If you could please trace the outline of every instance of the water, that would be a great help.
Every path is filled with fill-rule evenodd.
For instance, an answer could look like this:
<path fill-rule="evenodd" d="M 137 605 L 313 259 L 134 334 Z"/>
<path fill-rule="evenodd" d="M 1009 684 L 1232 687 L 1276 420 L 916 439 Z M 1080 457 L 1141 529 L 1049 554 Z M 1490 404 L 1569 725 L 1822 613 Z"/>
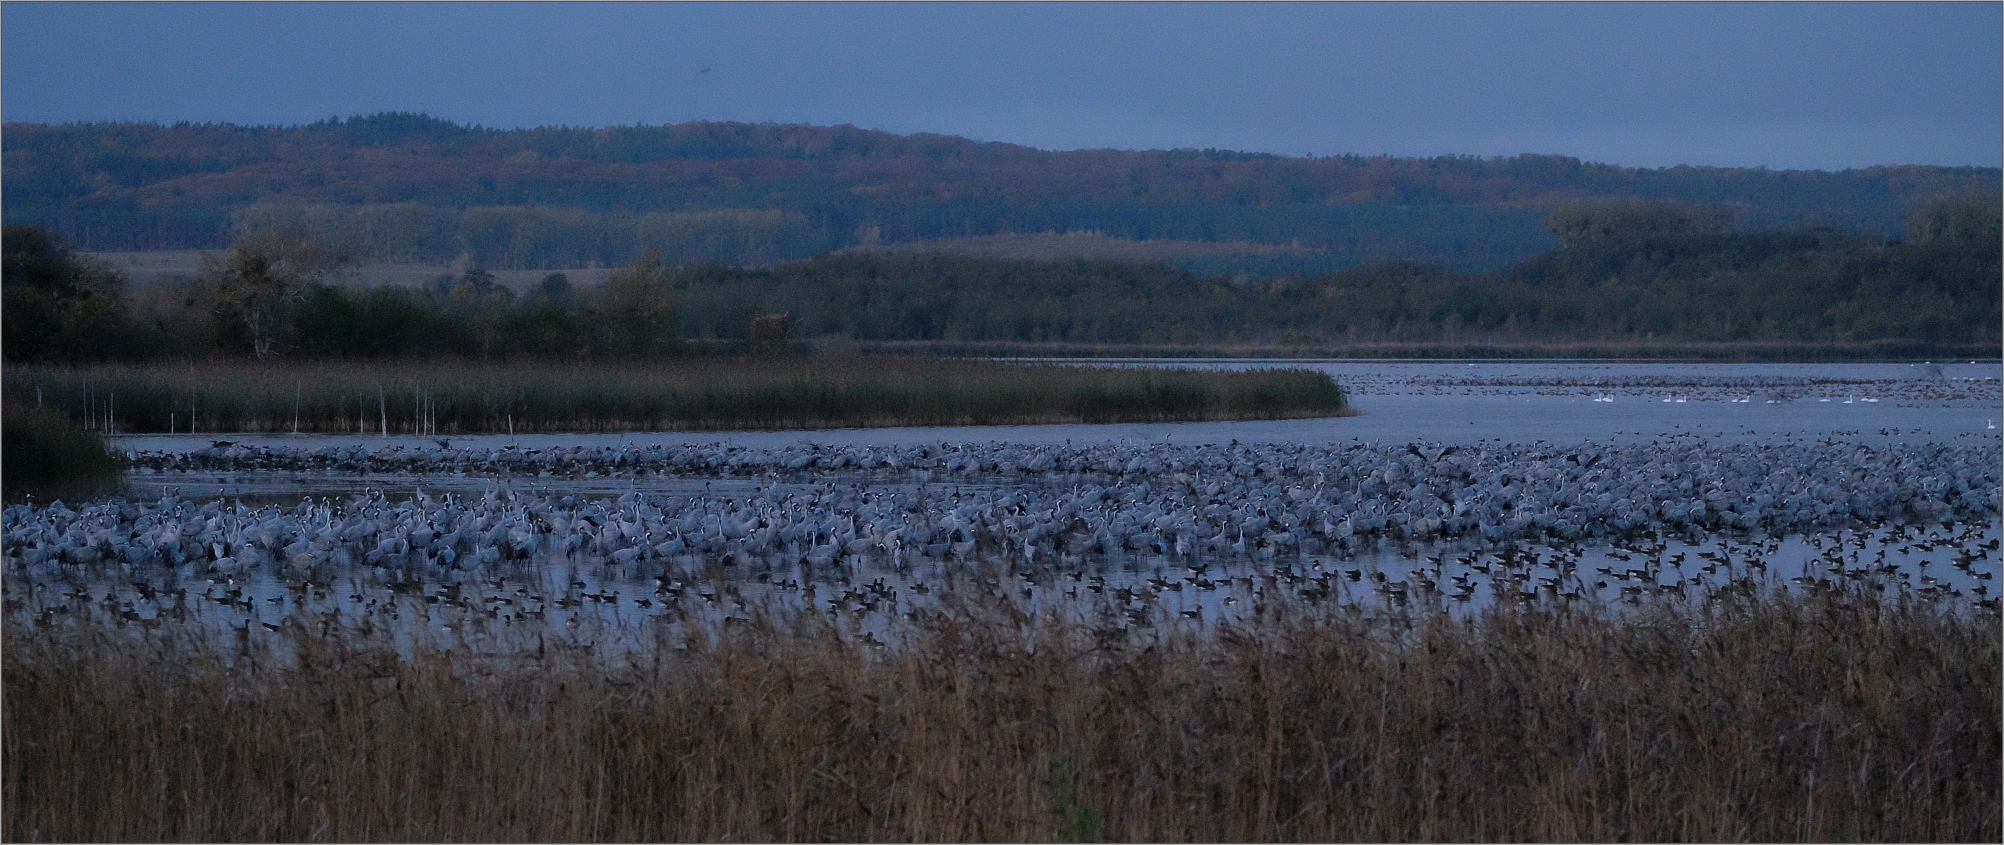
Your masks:
<path fill-rule="evenodd" d="M 896 616 L 928 612 L 942 591 L 1148 627 L 1238 618 L 1277 598 L 1330 601 L 1392 614 L 1423 606 L 1479 608 L 1510 594 L 1534 601 L 1646 602 L 1733 589 L 1814 589 L 1848 583 L 1931 600 L 1974 600 L 1994 609 L 1999 521 L 1993 505 L 1986 518 L 1948 528 L 1924 523 L 1868 525 L 1804 536 L 1656 534 L 1608 545 L 1410 541 L 1379 537 L 1320 552 L 1167 555 L 1122 551 L 1032 559 L 870 552 L 812 566 L 781 557 L 752 560 L 700 554 L 623 563 L 604 555 L 539 551 L 528 559 L 469 569 L 353 565 L 308 576 L 272 564 L 218 577 L 195 564 L 137 573 L 110 566 L 25 565 L 10 556 L 6 585 L 9 611 L 42 620 L 96 615 L 118 624 L 157 625 L 165 615 L 255 638 L 271 627 L 330 619 L 396 627 L 407 636 L 447 636 L 502 649 L 551 636 L 629 642 L 640 632 L 681 631 L 766 607 L 831 613 L 861 633 L 883 631 Z M 1790 365 L 1220 361 L 1194 365 L 1222 367 L 1304 366 L 1328 371 L 1349 389 L 1360 415 L 1346 418 L 1227 423 L 886 428 L 825 431 L 449 436 L 453 449 L 695 445 L 776 449 L 806 445 L 911 447 L 958 443 L 1054 445 L 1434 443 L 1757 444 L 1852 442 L 1868 445 L 1932 443 L 1997 448 L 2004 365 L 1987 363 Z M 633 493 L 741 500 L 835 486 L 894 493 L 929 481 L 920 472 L 881 470 L 820 473 L 798 479 L 671 475 L 306 472 L 173 472 L 133 477 L 129 494 L 149 501 L 171 491 L 196 501 L 226 496 L 249 505 L 297 503 L 301 497 L 402 499 L 423 492 L 479 498 L 493 485 L 593 499 Z M 234 442 L 300 450 L 358 443 L 370 449 L 439 450 L 430 438 L 335 435 L 221 435 Z M 134 452 L 188 451 L 210 446 L 215 437 L 145 435 L 119 438 Z M 986 498 L 1049 479 L 957 477 L 950 483 Z M 1133 360 L 1128 366 L 1192 365 Z"/>
<path fill-rule="evenodd" d="M 388 631 L 401 649 L 419 640 L 497 652 L 564 642 L 615 651 L 685 638 L 692 626 L 715 626 L 759 612 L 823 612 L 854 636 L 895 637 L 895 619 L 933 612 L 948 592 L 984 604 L 1012 603 L 1030 613 L 1050 612 L 1132 630 L 1250 620 L 1269 602 L 1296 602 L 1348 606 L 1379 614 L 1476 611 L 1504 599 L 1547 604 L 1597 603 L 1638 605 L 1740 592 L 1859 587 L 1914 601 L 1977 599 L 1994 609 L 2000 532 L 1995 520 L 1985 525 L 1864 527 L 1817 536 L 1689 536 L 1595 547 L 1528 545 L 1482 550 L 1456 544 L 1377 544 L 1357 554 L 1314 555 L 1281 561 L 1120 553 L 1034 565 L 994 558 L 927 561 L 872 553 L 818 567 L 780 559 L 733 563 L 697 557 L 661 564 L 618 564 L 602 556 L 541 553 L 526 561 L 419 576 L 364 566 L 318 584 L 261 570 L 239 578 L 202 577 L 193 566 L 130 581 L 109 572 L 9 579 L 10 611 L 44 621 L 85 617 L 143 629 L 170 621 L 248 640 L 272 640 L 285 625 Z"/>
<path fill-rule="evenodd" d="M 1250 362 L 1125 362 L 1132 366 L 1304 367 L 1326 371 L 1351 390 L 1357 417 L 1249 422 L 889 428 L 762 432 L 698 432 L 447 436 L 455 446 L 543 448 L 563 446 L 719 444 L 763 448 L 803 444 L 888 446 L 991 441 L 1030 444 L 1128 442 L 1316 444 L 1423 440 L 1446 444 L 1481 442 L 1630 442 L 1690 433 L 1721 442 L 1838 438 L 1870 443 L 1945 441 L 1997 435 L 2004 395 L 2004 364 L 1769 364 Z M 218 438 L 244 443 L 310 448 L 339 444 L 433 446 L 431 437 L 273 434 L 200 436 L 136 435 L 119 438 L 128 449 L 182 451 L 206 446 Z"/>

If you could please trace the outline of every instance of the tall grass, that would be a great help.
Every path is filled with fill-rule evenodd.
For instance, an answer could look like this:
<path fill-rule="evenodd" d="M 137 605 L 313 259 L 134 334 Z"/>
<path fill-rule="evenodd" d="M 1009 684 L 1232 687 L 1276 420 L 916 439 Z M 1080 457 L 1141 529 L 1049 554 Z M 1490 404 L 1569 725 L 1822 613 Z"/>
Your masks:
<path fill-rule="evenodd" d="M 1336 415 L 1348 411 L 1343 390 L 1325 374 L 1301 370 L 1231 372 L 1187 369 L 1111 368 L 912 357 L 870 356 L 830 359 L 677 361 L 656 363 L 498 364 L 463 362 L 366 364 L 184 363 L 85 367 L 9 366 L 4 388 L 9 401 L 42 402 L 89 426 L 125 432 L 285 432 L 438 433 L 742 429 L 1262 419 Z"/>
<path fill-rule="evenodd" d="M 1501 607 L 1477 617 L 1374 618 L 1274 602 L 1251 621 L 1130 636 L 1112 628 L 948 601 L 944 613 L 890 631 L 891 649 L 843 633 L 821 613 L 770 613 L 619 661 L 549 644 L 505 659 L 448 644 L 422 647 L 406 660 L 377 638 L 291 630 L 292 659 L 161 630 L 142 635 L 85 624 L 32 629 L 10 622 L 4 661 L 4 835 L 11 840 L 1113 840 L 1117 841 L 1832 840 L 1997 841 L 2000 833 L 2000 633 L 1996 615 L 1858 594 L 1770 594 L 1651 609 Z"/>
<path fill-rule="evenodd" d="M 8 501 L 30 494 L 49 496 L 84 495 L 114 487 L 123 465 L 95 432 L 85 430 L 63 414 L 50 409 L 9 402 L 0 411 L 0 492 Z"/>

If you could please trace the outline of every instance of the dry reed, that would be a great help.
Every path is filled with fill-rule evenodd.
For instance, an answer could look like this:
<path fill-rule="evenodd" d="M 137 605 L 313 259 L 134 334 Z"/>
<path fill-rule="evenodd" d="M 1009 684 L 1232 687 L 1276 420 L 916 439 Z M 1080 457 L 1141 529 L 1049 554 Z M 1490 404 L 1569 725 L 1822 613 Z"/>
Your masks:
<path fill-rule="evenodd" d="M 1775 594 L 1639 608 L 1504 606 L 1470 618 L 1381 616 L 1275 601 L 1249 621 L 1135 633 L 958 601 L 892 632 L 890 649 L 844 634 L 824 614 L 774 612 L 617 661 L 555 646 L 502 659 L 443 644 L 402 657 L 379 639 L 291 631 L 285 658 L 162 630 L 142 635 L 85 624 L 5 631 L 4 833 L 9 840 L 1143 840 L 1716 840 L 1998 841 L 2000 830 L 2000 636 L 1995 614 L 1855 593 Z"/>
<path fill-rule="evenodd" d="M 59 409 L 90 427 L 125 433 L 291 432 L 429 434 L 1075 423 L 1267 419 L 1346 414 L 1344 390 L 1324 373 L 1301 370 L 1236 371 L 1102 367 L 895 356 L 865 356 L 833 359 L 725 359 L 585 364 L 446 362 L 420 363 L 171 363 L 85 367 L 9 366 L 4 387 L 8 401 Z"/>

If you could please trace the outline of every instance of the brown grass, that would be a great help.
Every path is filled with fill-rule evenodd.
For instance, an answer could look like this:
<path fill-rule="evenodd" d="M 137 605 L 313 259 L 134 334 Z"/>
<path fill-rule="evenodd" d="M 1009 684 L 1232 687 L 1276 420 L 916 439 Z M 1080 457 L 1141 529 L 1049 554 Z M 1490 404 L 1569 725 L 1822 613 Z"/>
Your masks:
<path fill-rule="evenodd" d="M 87 625 L 5 631 L 4 836 L 27 840 L 1233 840 L 1812 840 L 1998 841 L 2000 830 L 2000 640 L 1997 616 L 1858 595 L 1773 595 L 1628 611 L 1504 607 L 1477 618 L 1368 619 L 1356 613 L 1274 603 L 1252 622 L 1142 634 L 947 601 L 945 614 L 895 630 L 888 649 L 839 633 L 823 614 L 774 614 L 619 661 L 550 646 L 507 659 L 436 645 L 403 659 L 379 638 L 291 633 L 292 660 L 156 631 L 142 636 Z"/>

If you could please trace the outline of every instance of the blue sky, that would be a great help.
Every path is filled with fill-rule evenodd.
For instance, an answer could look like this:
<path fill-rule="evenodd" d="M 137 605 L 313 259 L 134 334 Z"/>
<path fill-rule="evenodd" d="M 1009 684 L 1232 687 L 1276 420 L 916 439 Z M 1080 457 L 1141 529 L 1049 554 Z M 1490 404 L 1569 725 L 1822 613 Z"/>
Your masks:
<path fill-rule="evenodd" d="M 381 111 L 416 111 L 487 126 L 658 124 L 700 119 L 845 124 L 904 133 L 927 131 L 1055 149 L 1213 147 L 1289 154 L 1504 155 L 1551 152 L 1631 166 L 1708 165 L 1830 169 L 1885 164 L 2000 165 L 2004 147 L 2004 12 L 2002 4 L 1138 4 L 9 3 L 0 6 L 0 115 L 9 121 L 141 120 L 288 124 Z"/>

